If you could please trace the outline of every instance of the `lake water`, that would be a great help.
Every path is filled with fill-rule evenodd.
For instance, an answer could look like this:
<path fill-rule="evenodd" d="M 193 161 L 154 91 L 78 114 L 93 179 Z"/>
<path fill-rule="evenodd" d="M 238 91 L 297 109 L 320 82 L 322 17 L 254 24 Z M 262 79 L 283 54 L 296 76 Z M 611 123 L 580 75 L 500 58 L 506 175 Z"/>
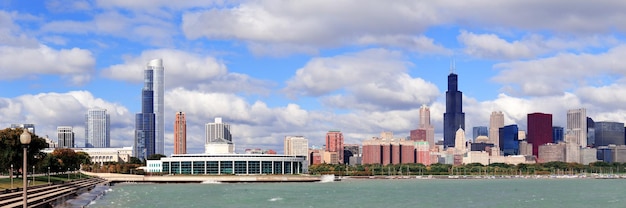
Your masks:
<path fill-rule="evenodd" d="M 448 179 L 400 179 L 394 180 L 350 179 L 339 182 L 319 183 L 251 183 L 229 184 L 118 184 L 98 200 L 92 203 L 89 207 L 386 207 L 510 207 L 626 207 L 626 180 L 620 179 L 469 179 L 462 180 Z"/>

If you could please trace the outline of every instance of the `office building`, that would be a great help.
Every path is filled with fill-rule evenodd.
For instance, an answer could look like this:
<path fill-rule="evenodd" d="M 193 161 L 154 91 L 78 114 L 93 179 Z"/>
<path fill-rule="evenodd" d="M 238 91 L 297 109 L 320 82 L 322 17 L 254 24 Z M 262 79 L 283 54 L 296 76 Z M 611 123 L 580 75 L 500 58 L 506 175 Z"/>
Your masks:
<path fill-rule="evenodd" d="M 553 162 L 565 162 L 565 143 L 554 144 L 552 143 L 546 143 L 538 146 L 538 158 L 540 163 Z"/>
<path fill-rule="evenodd" d="M 337 161 L 340 163 L 343 163 L 343 158 L 344 158 L 343 154 L 344 144 L 344 139 L 343 135 L 340 131 L 336 130 L 332 130 L 327 132 L 325 142 L 326 140 L 326 152 L 335 153 L 337 154 L 337 158 L 341 158 L 342 159 Z"/>
<path fill-rule="evenodd" d="M 177 112 L 175 117 L 174 128 L 174 154 L 186 154 L 186 125 L 186 120 L 185 113 L 183 112 Z"/>
<path fill-rule="evenodd" d="M 410 131 L 410 137 L 409 135 L 410 140 L 415 141 L 427 141 L 427 131 L 423 129 L 415 129 Z"/>
<path fill-rule="evenodd" d="M 444 148 L 453 147 L 455 146 L 455 142 L 456 130 L 460 128 L 465 130 L 465 115 L 462 109 L 462 92 L 458 90 L 458 75 L 454 73 L 454 66 L 451 67 L 451 72 L 448 77 L 448 88 L 446 92 L 446 110 L 444 114 Z"/>
<path fill-rule="evenodd" d="M 284 139 L 284 154 L 286 155 L 290 155 L 307 156 L 308 159 L 308 140 L 303 136 L 286 136 Z"/>
<path fill-rule="evenodd" d="M 85 116 L 85 121 L 86 125 L 85 130 L 85 148 L 106 148 L 110 147 L 110 115 L 108 114 L 106 109 L 95 108 L 88 110 Z"/>
<path fill-rule="evenodd" d="M 464 154 L 466 151 L 466 144 L 465 131 L 461 128 L 460 128 L 456 131 L 455 138 L 455 145 L 454 147 L 457 151 L 456 155 L 457 154 Z"/>
<path fill-rule="evenodd" d="M 424 132 L 425 139 L 424 140 L 420 139 L 414 140 L 417 141 L 427 141 L 432 149 L 432 146 L 433 148 L 435 143 L 434 140 L 434 127 L 431 123 L 430 116 L 430 109 L 426 105 L 422 105 L 420 108 L 420 118 L 418 128 L 418 130 L 423 130 Z"/>
<path fill-rule="evenodd" d="M 490 116 L 489 135 L 490 142 L 494 144 L 494 146 L 499 148 L 499 129 L 503 127 L 504 127 L 504 116 L 502 112 L 500 111 L 493 111 Z"/>
<path fill-rule="evenodd" d="M 472 140 L 474 141 L 480 136 L 488 136 L 489 132 L 488 127 L 486 126 L 476 126 L 478 127 L 473 127 L 473 129 Z"/>
<path fill-rule="evenodd" d="M 612 145 L 624 145 L 626 141 L 625 140 L 625 132 L 624 123 L 618 122 L 603 122 L 594 122 L 595 128 L 595 146 L 598 147 Z"/>
<path fill-rule="evenodd" d="M 154 148 L 155 154 L 164 154 L 164 70 L 163 63 L 162 59 L 154 59 L 149 61 L 146 67 L 146 71 L 153 71 L 153 107 L 155 119 L 154 120 Z"/>
<path fill-rule="evenodd" d="M 550 143 L 555 143 L 555 144 L 560 142 L 564 142 L 564 129 L 563 127 L 555 126 L 553 128 L 553 141 Z"/>
<path fill-rule="evenodd" d="M 518 126 L 516 125 L 508 125 L 499 129 L 499 138 L 500 150 L 502 151 L 502 155 L 506 156 L 513 155 L 519 155 L 519 138 L 518 140 L 519 133 Z"/>
<path fill-rule="evenodd" d="M 539 146 L 545 144 L 553 142 L 552 133 L 552 114 L 536 113 L 532 113 L 527 115 L 527 141 L 532 144 L 533 148 L 533 154 L 541 159 L 538 155 L 539 150 Z"/>
<path fill-rule="evenodd" d="M 155 103 L 155 70 L 150 66 L 162 64 L 160 59 L 156 59 L 149 62 L 148 65 L 144 71 L 144 86 L 142 89 L 142 109 L 141 113 L 137 113 L 135 119 L 135 127 L 134 156 L 140 159 L 144 160 L 149 156 L 157 153 L 156 150 L 156 115 L 154 111 Z"/>
<path fill-rule="evenodd" d="M 19 128 L 26 129 L 32 134 L 36 134 L 35 129 L 35 125 L 33 124 L 11 124 L 11 127 L 9 128 L 14 129 Z"/>
<path fill-rule="evenodd" d="M 61 148 L 74 148 L 75 146 L 73 127 L 69 126 L 58 126 L 57 129 L 58 147 Z"/>
<path fill-rule="evenodd" d="M 361 161 L 361 148 L 359 144 L 344 144 L 344 164 L 357 165 L 355 164 L 358 164 L 353 162 L 358 162 L 359 165 Z"/>
<path fill-rule="evenodd" d="M 205 126 L 205 154 L 223 154 L 234 153 L 234 145 L 232 141 L 232 137 L 230 124 L 224 123 L 221 117 L 216 117 L 213 123 L 207 123 Z"/>
<path fill-rule="evenodd" d="M 593 119 L 589 117 L 587 117 L 587 146 L 591 147 L 595 147 L 595 123 Z"/>
<path fill-rule="evenodd" d="M 578 109 L 574 109 L 568 110 L 567 115 L 567 127 L 566 125 L 567 132 L 571 132 L 575 139 L 573 142 L 582 147 L 587 147 L 587 122 L 586 109 L 582 108 Z"/>

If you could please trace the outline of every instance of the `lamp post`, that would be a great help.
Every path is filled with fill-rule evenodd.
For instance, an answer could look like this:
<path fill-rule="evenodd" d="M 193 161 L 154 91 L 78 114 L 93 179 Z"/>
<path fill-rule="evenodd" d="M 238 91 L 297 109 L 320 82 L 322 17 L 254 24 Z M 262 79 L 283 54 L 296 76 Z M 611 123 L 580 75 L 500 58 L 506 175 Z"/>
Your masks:
<path fill-rule="evenodd" d="M 14 188 L 13 183 L 13 164 L 11 164 L 11 171 L 10 175 L 11 181 L 11 189 L 13 189 Z"/>
<path fill-rule="evenodd" d="M 20 141 L 23 147 L 23 164 L 22 168 L 23 176 L 23 208 L 27 208 L 27 153 L 28 145 L 30 144 L 31 140 L 31 136 L 27 129 L 24 129 L 22 134 L 20 136 Z"/>
<path fill-rule="evenodd" d="M 70 179 L 70 171 L 69 173 L 70 169 L 69 167 L 67 170 L 68 183 Z"/>
<path fill-rule="evenodd" d="M 50 186 L 50 167 L 48 167 L 48 183 Z"/>
<path fill-rule="evenodd" d="M 31 166 L 33 167 L 32 178 L 32 185 L 35 185 L 35 166 Z"/>

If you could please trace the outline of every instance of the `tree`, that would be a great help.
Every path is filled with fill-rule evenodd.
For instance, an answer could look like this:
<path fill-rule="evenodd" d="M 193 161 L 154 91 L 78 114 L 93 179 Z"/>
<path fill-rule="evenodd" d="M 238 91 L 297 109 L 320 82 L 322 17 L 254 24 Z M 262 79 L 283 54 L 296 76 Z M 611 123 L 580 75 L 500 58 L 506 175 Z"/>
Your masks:
<path fill-rule="evenodd" d="M 129 162 L 131 164 L 143 164 L 143 162 L 141 161 L 142 160 L 136 157 L 130 157 Z"/>
<path fill-rule="evenodd" d="M 22 168 L 23 160 L 23 148 L 20 142 L 19 138 L 23 131 L 23 128 L 10 129 L 12 128 L 7 128 L 0 131 L 0 172 L 8 172 L 12 164 L 15 170 L 18 170 Z M 46 155 L 40 151 L 48 146 L 47 145 L 44 139 L 40 138 L 36 135 L 31 133 L 31 142 L 28 147 L 27 160 L 29 166 L 33 164 L 38 164 Z"/>
<path fill-rule="evenodd" d="M 61 166 L 61 171 L 73 170 L 78 169 L 78 167 L 81 162 L 81 161 L 78 154 L 73 150 L 68 148 L 58 148 L 53 151 L 52 155 L 54 155 L 58 160 Z"/>
<path fill-rule="evenodd" d="M 154 154 L 149 156 L 148 155 L 147 160 L 159 160 L 163 157 L 167 157 L 165 155 L 161 154 Z"/>

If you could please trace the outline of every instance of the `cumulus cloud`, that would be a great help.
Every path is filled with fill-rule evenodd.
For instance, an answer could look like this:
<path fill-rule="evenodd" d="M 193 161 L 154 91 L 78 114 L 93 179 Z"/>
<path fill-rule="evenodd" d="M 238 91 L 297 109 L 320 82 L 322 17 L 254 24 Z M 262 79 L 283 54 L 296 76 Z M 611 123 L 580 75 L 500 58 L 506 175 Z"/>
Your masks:
<path fill-rule="evenodd" d="M 410 77 L 406 72 L 406 67 L 411 64 L 405 61 L 400 53 L 381 49 L 371 49 L 365 51 L 325 58 L 315 58 L 310 61 L 302 68 L 297 71 L 295 76 L 288 81 L 284 91 L 293 98 L 298 95 L 317 96 L 331 95 L 323 99 L 324 103 L 333 107 L 348 108 L 354 107 L 372 110 L 381 108 L 388 109 L 409 108 L 413 106 L 425 103 L 431 103 L 438 95 L 438 90 L 435 85 L 422 79 Z M 342 94 L 336 93 L 340 91 L 347 91 Z"/>
<path fill-rule="evenodd" d="M 465 46 L 464 52 L 469 55 L 481 58 L 501 60 L 508 60 L 534 58 L 541 55 L 553 53 L 557 51 L 570 50 L 580 51 L 590 47 L 602 47 L 618 42 L 612 37 L 593 36 L 573 39 L 572 40 L 557 38 L 546 39 L 539 35 L 528 35 L 520 40 L 508 41 L 495 34 L 477 34 L 465 31 L 461 31 L 461 33 L 457 38 L 459 42 Z"/>
<path fill-rule="evenodd" d="M 583 86 L 589 82 L 593 82 L 607 75 L 615 74 L 622 75 L 626 74 L 626 64 L 621 57 L 626 56 L 626 46 L 621 45 L 611 49 L 604 53 L 595 54 L 583 53 L 578 54 L 568 53 L 563 53 L 552 57 L 526 61 L 516 61 L 497 64 L 493 67 L 501 71 L 492 79 L 498 82 L 504 84 L 508 93 L 536 96 L 554 95 L 573 90 L 578 86 Z"/>
<path fill-rule="evenodd" d="M 94 71 L 95 60 L 90 51 L 77 48 L 56 50 L 41 44 L 38 48 L 28 48 L 20 47 L 0 46 L 0 53 L 4 55 L 0 57 L 0 72 L 3 76 L 0 79 L 12 79 L 40 75 L 59 75 L 68 78 L 72 84 L 83 84 L 90 80 L 91 76 Z"/>
<path fill-rule="evenodd" d="M 84 139 L 85 114 L 89 108 L 105 108 L 111 116 L 112 133 L 115 137 L 112 140 L 113 145 L 124 146 L 131 146 L 134 133 L 128 132 L 128 128 L 134 126 L 134 116 L 130 114 L 124 106 L 95 97 L 89 91 L 73 91 L 65 93 L 52 93 L 28 94 L 13 98 L 0 98 L 0 112 L 3 116 L 0 119 L 1 126 L 9 126 L 14 123 L 35 123 L 36 133 L 40 136 L 48 135 L 52 139 L 56 139 L 56 126 L 74 126 L 75 138 L 77 143 L 82 143 Z"/>

